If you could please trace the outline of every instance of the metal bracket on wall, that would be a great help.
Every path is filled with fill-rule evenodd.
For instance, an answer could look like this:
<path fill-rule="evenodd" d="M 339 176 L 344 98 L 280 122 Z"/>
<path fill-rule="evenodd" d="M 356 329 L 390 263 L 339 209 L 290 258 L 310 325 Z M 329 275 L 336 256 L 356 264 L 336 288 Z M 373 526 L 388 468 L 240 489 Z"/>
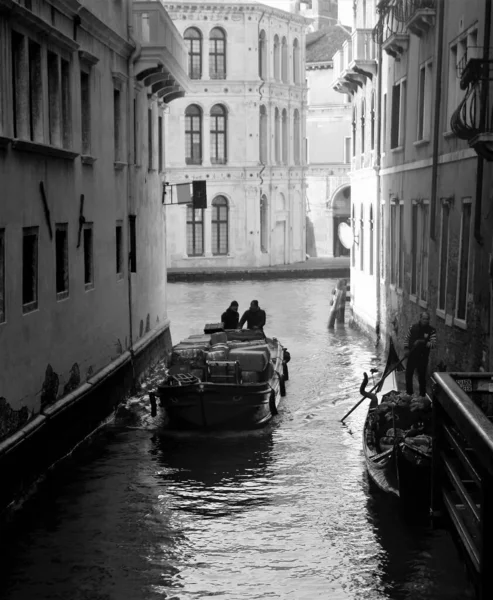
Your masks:
<path fill-rule="evenodd" d="M 81 235 L 83 227 L 86 221 L 84 215 L 83 216 L 84 206 L 84 194 L 81 194 L 80 199 L 79 223 L 79 224 L 77 248 L 79 248 L 81 243 Z"/>
<path fill-rule="evenodd" d="M 48 228 L 51 241 L 53 238 L 53 233 L 50 218 L 50 213 L 45 192 L 44 185 L 43 181 L 41 181 L 39 185 L 41 195 L 43 204 L 45 219 L 47 223 Z"/>

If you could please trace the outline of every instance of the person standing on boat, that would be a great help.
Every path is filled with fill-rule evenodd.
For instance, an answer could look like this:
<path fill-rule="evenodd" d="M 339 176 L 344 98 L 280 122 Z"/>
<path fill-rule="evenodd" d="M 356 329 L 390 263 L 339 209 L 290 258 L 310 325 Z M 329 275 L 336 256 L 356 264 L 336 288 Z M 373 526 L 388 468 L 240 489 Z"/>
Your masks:
<path fill-rule="evenodd" d="M 237 301 L 232 301 L 230 305 L 226 310 L 221 316 L 221 321 L 224 325 L 224 329 L 237 329 L 239 321 L 239 315 L 238 310 L 239 306 Z"/>
<path fill-rule="evenodd" d="M 265 311 L 260 308 L 257 300 L 252 300 L 250 304 L 250 308 L 244 312 L 240 320 L 239 325 L 240 330 L 246 322 L 247 324 L 247 329 L 254 330 L 262 330 L 265 325 L 266 321 L 266 315 Z"/>
<path fill-rule="evenodd" d="M 413 379 L 414 373 L 416 370 L 418 374 L 419 390 L 420 396 L 426 396 L 426 382 L 427 368 L 430 350 L 435 348 L 437 342 L 436 329 L 430 326 L 430 314 L 426 311 L 421 313 L 419 322 L 411 326 L 408 331 L 404 345 L 405 357 L 407 357 L 406 374 L 406 393 L 412 395 L 413 393 Z"/>

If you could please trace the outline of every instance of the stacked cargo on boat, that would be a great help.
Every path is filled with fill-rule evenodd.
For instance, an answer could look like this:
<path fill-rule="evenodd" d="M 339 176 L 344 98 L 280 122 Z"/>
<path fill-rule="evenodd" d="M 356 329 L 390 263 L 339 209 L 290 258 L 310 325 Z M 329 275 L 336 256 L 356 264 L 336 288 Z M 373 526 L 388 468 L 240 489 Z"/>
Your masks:
<path fill-rule="evenodd" d="M 206 381 L 216 383 L 257 383 L 268 380 L 272 375 L 273 368 L 271 360 L 271 352 L 263 333 L 249 330 L 228 330 L 209 334 L 192 335 L 173 347 L 169 371 L 170 375 L 190 373 L 201 381 Z"/>

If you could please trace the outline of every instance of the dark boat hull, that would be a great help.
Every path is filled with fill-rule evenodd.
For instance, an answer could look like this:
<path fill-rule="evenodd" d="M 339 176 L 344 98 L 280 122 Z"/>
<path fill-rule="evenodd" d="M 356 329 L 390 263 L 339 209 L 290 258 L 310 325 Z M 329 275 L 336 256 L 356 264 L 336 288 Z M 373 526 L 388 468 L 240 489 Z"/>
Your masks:
<path fill-rule="evenodd" d="M 161 405 L 165 412 L 168 427 L 175 429 L 249 429 L 263 426 L 277 413 L 277 409 L 280 399 L 280 390 L 279 381 L 260 384 L 243 384 L 235 385 L 204 382 L 188 386 L 174 387 L 161 386 L 157 389 Z"/>

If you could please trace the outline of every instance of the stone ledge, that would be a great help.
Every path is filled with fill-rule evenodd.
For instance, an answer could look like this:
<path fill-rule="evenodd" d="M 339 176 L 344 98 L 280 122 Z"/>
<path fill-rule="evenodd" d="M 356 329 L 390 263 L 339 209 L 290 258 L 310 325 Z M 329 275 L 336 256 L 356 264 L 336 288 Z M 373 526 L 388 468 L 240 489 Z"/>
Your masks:
<path fill-rule="evenodd" d="M 41 143 L 16 138 L 12 140 L 12 147 L 17 150 L 40 154 L 68 160 L 74 160 L 78 155 L 78 153 L 65 149 Z"/>

